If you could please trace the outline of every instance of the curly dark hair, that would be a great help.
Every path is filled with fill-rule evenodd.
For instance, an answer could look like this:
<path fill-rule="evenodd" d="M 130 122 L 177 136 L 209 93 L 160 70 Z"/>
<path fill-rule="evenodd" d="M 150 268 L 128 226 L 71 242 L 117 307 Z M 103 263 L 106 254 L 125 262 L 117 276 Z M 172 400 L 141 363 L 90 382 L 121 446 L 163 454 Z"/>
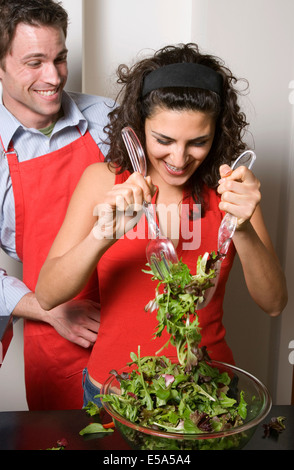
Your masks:
<path fill-rule="evenodd" d="M 68 20 L 68 15 L 60 3 L 52 0 L 0 0 L 0 65 L 4 71 L 5 67 L 5 58 L 11 47 L 18 24 L 23 23 L 35 26 L 47 26 L 58 27 L 63 30 L 65 37 L 67 36 Z"/>
<path fill-rule="evenodd" d="M 132 168 L 121 136 L 122 127 L 128 126 L 132 127 L 138 136 L 145 150 L 145 136 L 144 127 L 146 118 L 150 118 L 158 107 L 165 109 L 190 110 L 201 111 L 212 115 L 216 123 L 215 135 L 212 147 L 207 157 L 191 178 L 192 193 L 196 201 L 201 201 L 201 189 L 204 183 L 212 188 L 216 187 L 219 176 L 219 166 L 224 163 L 230 164 L 246 147 L 243 141 L 246 125 L 247 127 L 246 117 L 240 109 L 237 98 L 240 93 L 235 86 L 238 81 L 220 58 L 200 53 L 197 43 L 170 45 L 157 51 L 151 57 L 145 58 L 131 67 L 124 64 L 119 66 L 117 73 L 118 77 L 118 83 L 124 85 L 117 96 L 118 107 L 109 113 L 110 122 L 106 129 L 110 143 L 108 158 L 113 165 L 120 168 L 121 172 L 127 169 L 132 172 Z M 206 65 L 223 76 L 223 84 L 222 97 L 212 91 L 196 88 L 163 88 L 152 91 L 143 98 L 141 97 L 144 78 L 152 71 L 169 64 L 186 62 Z"/>

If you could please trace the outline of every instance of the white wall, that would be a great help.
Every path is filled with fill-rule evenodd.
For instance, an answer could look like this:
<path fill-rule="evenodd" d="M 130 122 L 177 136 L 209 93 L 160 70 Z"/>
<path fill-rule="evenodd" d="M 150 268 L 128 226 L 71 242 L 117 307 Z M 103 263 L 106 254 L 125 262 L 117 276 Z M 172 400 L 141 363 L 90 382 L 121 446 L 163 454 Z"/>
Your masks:
<path fill-rule="evenodd" d="M 129 0 L 67 0 L 62 2 L 67 9 L 73 22 L 70 29 L 69 44 L 73 81 L 68 83 L 68 89 L 79 89 L 82 75 L 82 88 L 85 92 L 103 95 L 116 96 L 115 69 L 119 63 L 131 63 L 137 58 L 164 45 L 193 41 L 198 43 L 203 50 L 222 57 L 237 76 L 248 78 L 250 85 L 250 94 L 243 99 L 253 137 L 248 135 L 250 145 L 254 143 L 258 159 L 254 169 L 262 183 L 263 208 L 267 224 L 279 255 L 287 274 L 290 294 L 288 306 L 280 318 L 270 319 L 254 305 L 247 294 L 239 264 L 235 264 L 228 286 L 225 302 L 226 311 L 225 318 L 229 342 L 233 348 L 238 365 L 254 374 L 267 384 L 276 403 L 289 403 L 293 367 L 289 362 L 289 342 L 294 339 L 294 297 L 291 291 L 294 251 L 290 236 L 294 227 L 294 200 L 293 143 L 294 105 L 289 102 L 289 82 L 294 79 L 294 32 L 293 28 L 294 4 L 293 0 L 250 0 L 246 2 L 238 0 Z M 15 337 L 7 361 L 0 370 L 0 409 L 23 409 L 21 337 Z M 20 396 L 16 399 L 11 399 L 11 390 L 16 387 Z M 84 41 L 80 38 L 83 23 Z M 80 50 L 83 46 L 83 61 Z"/>
<path fill-rule="evenodd" d="M 116 79 L 115 72 L 118 64 L 124 63 L 130 64 L 147 51 L 151 52 L 169 43 L 190 41 L 191 30 L 190 26 L 191 22 L 192 0 L 150 0 L 146 2 L 142 0 L 84 0 L 85 25 L 84 62 L 83 90 L 89 93 L 96 93 L 108 96 L 115 96 L 115 87 Z"/>
<path fill-rule="evenodd" d="M 24 375 L 23 346 L 23 339 L 22 337 L 23 325 L 22 321 L 18 321 L 13 328 L 13 337 L 0 370 L 0 411 L 19 410 L 27 410 L 27 404 L 25 396 Z M 0 255 L 0 260 L 1 268 L 6 269 L 9 274 L 16 277 L 21 278 L 22 271 L 20 263 L 12 260 L 4 253 L 1 250 Z"/>

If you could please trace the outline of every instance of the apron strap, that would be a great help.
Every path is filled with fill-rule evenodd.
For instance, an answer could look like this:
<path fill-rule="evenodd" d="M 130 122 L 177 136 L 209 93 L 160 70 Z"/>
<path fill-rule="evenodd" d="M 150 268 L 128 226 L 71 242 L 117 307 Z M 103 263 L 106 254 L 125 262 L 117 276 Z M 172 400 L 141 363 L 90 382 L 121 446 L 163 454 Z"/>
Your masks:
<path fill-rule="evenodd" d="M 23 260 L 23 250 L 24 216 L 24 203 L 20 172 L 18 157 L 16 152 L 9 151 L 6 155 L 9 167 L 11 178 L 13 182 L 12 186 L 13 190 L 15 205 L 15 239 L 16 251 L 21 261 Z"/>
<path fill-rule="evenodd" d="M 15 205 L 15 213 L 17 214 L 15 217 L 15 229 L 16 235 L 15 237 L 16 251 L 21 261 L 23 258 L 23 238 L 24 216 L 24 204 L 19 165 L 18 156 L 13 146 L 13 142 L 11 141 L 6 152 L 1 135 L 0 137 L 0 142 L 2 146 L 3 150 L 3 154 L 7 159 L 10 173 L 13 184 L 12 183 Z"/>

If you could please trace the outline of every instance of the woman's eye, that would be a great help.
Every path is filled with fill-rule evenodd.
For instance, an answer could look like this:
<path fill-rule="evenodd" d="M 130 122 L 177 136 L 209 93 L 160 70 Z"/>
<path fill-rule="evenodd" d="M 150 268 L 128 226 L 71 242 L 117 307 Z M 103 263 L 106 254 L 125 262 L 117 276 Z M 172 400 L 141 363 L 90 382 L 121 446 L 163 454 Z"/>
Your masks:
<path fill-rule="evenodd" d="M 191 146 L 200 147 L 202 147 L 206 145 L 207 144 L 207 140 L 203 141 L 200 141 L 192 143 Z"/>
<path fill-rule="evenodd" d="M 199 141 L 191 142 L 187 145 L 189 146 L 194 147 L 201 147 L 205 146 L 208 142 L 207 140 L 203 141 Z M 172 144 L 173 142 L 169 140 L 166 140 L 157 138 L 156 140 L 160 145 L 164 145 L 167 146 Z"/>
<path fill-rule="evenodd" d="M 164 140 L 160 139 L 157 139 L 157 142 L 162 145 L 170 145 L 171 143 L 171 141 Z"/>

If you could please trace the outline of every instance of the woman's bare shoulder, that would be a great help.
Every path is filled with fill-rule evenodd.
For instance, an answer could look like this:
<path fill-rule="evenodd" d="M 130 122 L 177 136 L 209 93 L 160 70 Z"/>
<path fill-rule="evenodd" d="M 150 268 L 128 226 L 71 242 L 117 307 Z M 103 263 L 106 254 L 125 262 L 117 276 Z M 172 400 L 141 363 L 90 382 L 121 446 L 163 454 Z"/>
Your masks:
<path fill-rule="evenodd" d="M 102 193 L 112 188 L 115 183 L 115 170 L 106 162 L 99 162 L 88 166 L 85 170 L 80 180 L 79 185 L 82 189 L 87 188 L 88 192 L 91 188 L 95 189 L 96 195 L 101 187 Z"/>
<path fill-rule="evenodd" d="M 106 178 L 106 181 L 110 181 L 114 182 L 115 178 L 115 171 L 110 165 L 108 162 L 100 162 L 89 165 L 84 172 L 82 177 L 85 181 L 89 182 L 93 179 L 100 178 Z"/>

